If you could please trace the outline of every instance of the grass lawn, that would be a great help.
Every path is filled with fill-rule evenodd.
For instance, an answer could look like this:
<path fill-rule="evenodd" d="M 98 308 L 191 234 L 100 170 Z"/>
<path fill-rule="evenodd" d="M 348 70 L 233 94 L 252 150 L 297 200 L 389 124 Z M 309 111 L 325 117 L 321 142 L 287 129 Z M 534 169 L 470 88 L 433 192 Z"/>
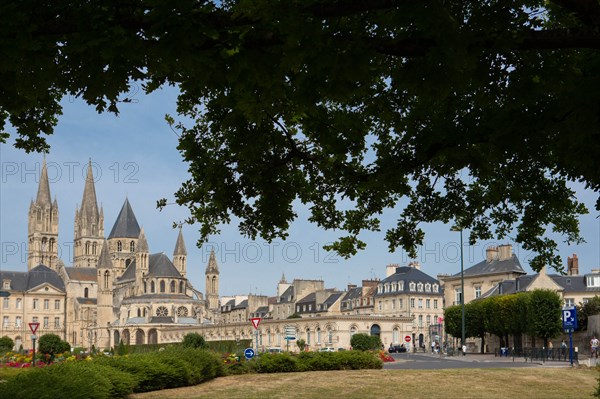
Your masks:
<path fill-rule="evenodd" d="M 202 398 L 221 399 L 244 398 L 342 398 L 346 399 L 387 398 L 434 399 L 438 398 L 527 399 L 541 398 L 574 399 L 591 398 L 597 384 L 597 379 L 600 375 L 596 368 L 533 368 L 487 369 L 417 370 L 376 370 L 340 371 L 268 374 L 256 374 L 222 377 L 197 386 L 131 395 L 131 399 L 168 398 Z"/>

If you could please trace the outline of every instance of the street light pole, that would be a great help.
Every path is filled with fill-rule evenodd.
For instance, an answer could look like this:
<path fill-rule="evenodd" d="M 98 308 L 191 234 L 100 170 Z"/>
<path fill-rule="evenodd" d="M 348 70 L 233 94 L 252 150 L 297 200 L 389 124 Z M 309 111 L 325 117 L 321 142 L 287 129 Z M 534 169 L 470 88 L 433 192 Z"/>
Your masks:
<path fill-rule="evenodd" d="M 461 346 L 463 356 L 465 356 L 465 312 L 464 289 L 464 268 L 463 245 L 463 231 L 464 230 L 460 229 L 460 250 L 461 272 L 461 309 L 462 313 L 461 326 L 461 334 L 462 332 L 461 341 Z"/>

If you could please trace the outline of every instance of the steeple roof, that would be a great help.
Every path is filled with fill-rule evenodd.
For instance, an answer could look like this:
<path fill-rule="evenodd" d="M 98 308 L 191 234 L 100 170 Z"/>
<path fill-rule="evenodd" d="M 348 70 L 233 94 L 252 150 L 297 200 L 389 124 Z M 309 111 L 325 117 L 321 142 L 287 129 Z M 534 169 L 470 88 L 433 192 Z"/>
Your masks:
<path fill-rule="evenodd" d="M 52 202 L 50 192 L 49 181 L 48 177 L 46 160 L 44 156 L 40 177 L 37 195 L 36 204 L 39 206 L 51 206 Z"/>
<path fill-rule="evenodd" d="M 138 238 L 140 235 L 140 228 L 134 213 L 129 202 L 127 198 L 126 198 L 115 223 L 108 237 L 109 238 Z"/>
<path fill-rule="evenodd" d="M 187 252 L 184 240 L 182 233 L 181 227 L 180 226 L 178 237 L 176 243 L 176 244 L 173 255 L 175 256 L 178 255 L 182 255 L 187 256 Z"/>
<path fill-rule="evenodd" d="M 113 265 L 111 260 L 108 248 L 108 243 L 106 239 L 104 239 L 101 252 L 99 257 L 97 269 L 112 269 Z"/>
<path fill-rule="evenodd" d="M 214 248 L 211 252 L 208 264 L 206 269 L 205 274 L 219 274 L 219 271 L 214 250 Z"/>
<path fill-rule="evenodd" d="M 144 229 L 142 228 L 139 235 L 138 239 L 137 248 L 137 252 L 144 253 L 148 253 L 149 249 L 148 245 L 144 231 Z"/>
<path fill-rule="evenodd" d="M 84 188 L 83 196 L 80 214 L 82 218 L 83 217 L 89 219 L 99 219 L 99 214 L 96 196 L 94 180 L 92 169 L 91 159 L 90 158 L 87 170 L 86 180 Z"/>

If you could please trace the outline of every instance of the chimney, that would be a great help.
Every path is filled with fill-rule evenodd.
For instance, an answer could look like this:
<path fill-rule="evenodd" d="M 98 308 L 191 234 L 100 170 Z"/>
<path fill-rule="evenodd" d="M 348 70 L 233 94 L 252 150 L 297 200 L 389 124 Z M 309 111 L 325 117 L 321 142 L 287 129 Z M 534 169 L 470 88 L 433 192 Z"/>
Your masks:
<path fill-rule="evenodd" d="M 421 267 L 419 262 L 417 261 L 413 261 L 408 264 L 408 266 L 414 268 L 418 270 L 420 270 Z"/>
<path fill-rule="evenodd" d="M 498 247 L 488 247 L 486 250 L 486 259 L 487 263 L 491 263 L 493 261 L 498 259 Z"/>
<path fill-rule="evenodd" d="M 399 266 L 399 264 L 390 264 L 386 266 L 386 278 L 396 273 L 396 270 Z"/>
<path fill-rule="evenodd" d="M 577 255 L 573 253 L 573 257 L 568 257 L 567 264 L 567 274 L 571 276 L 575 276 L 579 275 L 578 260 Z"/>
<path fill-rule="evenodd" d="M 506 244 L 504 245 L 500 245 L 498 248 L 498 260 L 503 261 L 511 259 L 512 255 L 512 245 L 510 244 Z"/>

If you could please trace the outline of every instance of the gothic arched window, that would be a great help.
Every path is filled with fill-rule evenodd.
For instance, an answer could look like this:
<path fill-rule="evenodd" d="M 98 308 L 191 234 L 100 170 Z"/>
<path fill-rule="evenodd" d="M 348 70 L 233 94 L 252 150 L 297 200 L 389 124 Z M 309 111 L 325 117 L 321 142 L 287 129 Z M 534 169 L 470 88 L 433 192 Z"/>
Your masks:
<path fill-rule="evenodd" d="M 165 292 L 165 284 L 164 280 L 161 280 L 160 283 L 160 292 L 163 293 Z"/>
<path fill-rule="evenodd" d="M 118 241 L 117 244 L 117 251 L 120 252 L 122 251 L 122 245 L 121 241 Z"/>
<path fill-rule="evenodd" d="M 175 293 L 176 289 L 176 285 L 175 281 L 171 281 L 170 287 L 170 291 L 171 293 Z"/>
<path fill-rule="evenodd" d="M 155 282 L 153 281 L 152 280 L 150 285 L 151 291 L 151 293 L 154 293 L 155 291 Z"/>
<path fill-rule="evenodd" d="M 132 240 L 130 243 L 130 252 L 133 253 L 135 252 L 135 242 Z"/>
<path fill-rule="evenodd" d="M 86 286 L 86 288 L 84 288 L 84 298 L 88 298 L 89 294 L 89 290 Z"/>

